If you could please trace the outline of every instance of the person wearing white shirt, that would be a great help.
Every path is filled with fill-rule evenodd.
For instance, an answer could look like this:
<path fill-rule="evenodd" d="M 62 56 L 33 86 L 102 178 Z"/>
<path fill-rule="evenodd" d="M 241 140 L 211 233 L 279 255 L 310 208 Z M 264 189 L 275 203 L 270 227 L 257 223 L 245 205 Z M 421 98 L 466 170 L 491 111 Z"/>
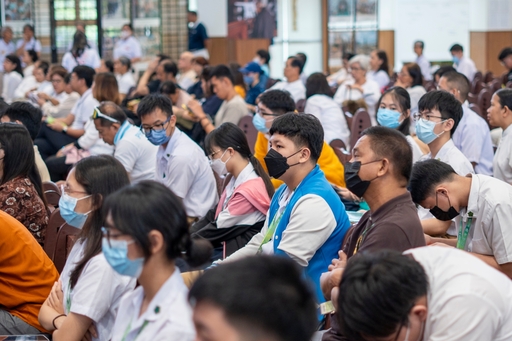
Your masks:
<path fill-rule="evenodd" d="M 459 101 L 456 100 L 454 96 L 445 91 L 431 91 L 423 96 L 419 103 L 419 112 L 416 117 L 416 131 L 418 139 L 429 146 L 430 152 L 421 158 L 420 161 L 432 159 L 439 160 L 450 165 L 458 175 L 464 176 L 474 172 L 473 167 L 469 161 L 454 144 L 451 137 L 458 126 L 461 120 L 463 112 Z M 442 221 L 438 219 L 434 219 L 432 214 L 424 209 L 420 208 L 419 213 L 423 228 L 425 233 L 429 235 L 441 235 L 448 234 L 452 236 L 457 235 L 457 224 L 450 219 L 446 221 Z"/>
<path fill-rule="evenodd" d="M 413 63 L 406 63 L 402 68 L 398 76 L 397 81 L 394 86 L 399 86 L 405 88 L 409 92 L 411 103 L 411 111 L 414 115 L 414 113 L 418 112 L 418 103 L 420 99 L 426 92 L 426 90 L 423 86 L 423 78 L 422 73 L 420 68 L 417 64 Z M 414 125 L 412 129 L 414 132 Z"/>
<path fill-rule="evenodd" d="M 440 79 L 438 86 L 439 89 L 450 93 L 462 104 L 463 114 L 458 126 L 452 137 L 454 144 L 467 158 L 472 164 L 477 174 L 492 175 L 492 166 L 494 153 L 488 124 L 485 120 L 472 110 L 470 109 L 467 101 L 467 97 L 470 90 L 470 83 L 463 74 L 452 71 L 444 74 Z"/>
<path fill-rule="evenodd" d="M 4 101 L 8 104 L 12 103 L 15 99 L 15 90 L 23 80 L 23 76 L 20 59 L 14 54 L 10 54 L 5 57 L 3 64 L 4 69 L 3 80 L 3 84 L 2 97 Z"/>
<path fill-rule="evenodd" d="M 23 79 L 19 85 L 18 85 L 14 91 L 14 98 L 17 100 L 21 100 L 26 101 L 29 93 L 34 90 L 39 86 L 43 78 L 39 77 L 39 82 L 36 78 L 34 74 L 42 61 L 37 60 L 33 65 L 26 68 L 26 69 L 30 68 L 32 71 L 29 76 L 24 70 L 24 75 Z M 44 62 L 47 66 L 48 66 L 48 62 Z"/>
<path fill-rule="evenodd" d="M 428 81 L 432 80 L 431 67 L 430 63 L 423 53 L 424 47 L 424 42 L 422 41 L 416 41 L 414 44 L 414 52 L 417 56 L 415 63 L 420 67 L 423 77 L 426 81 Z"/>
<path fill-rule="evenodd" d="M 349 145 L 350 135 L 350 131 L 343 113 L 340 107 L 332 98 L 332 91 L 328 85 L 326 77 L 321 73 L 314 73 L 308 77 L 306 85 L 306 97 L 307 99 L 304 111 L 306 113 L 311 114 L 318 118 L 323 127 L 325 143 L 329 144 L 336 139 L 342 140 L 346 147 Z"/>
<path fill-rule="evenodd" d="M 105 223 L 102 251 L 109 263 L 119 274 L 136 278 L 140 286 L 123 297 L 113 329 L 112 341 L 194 341 L 195 337 L 191 308 L 187 300 L 187 289 L 176 263 L 184 258 L 190 266 L 199 266 L 208 261 L 209 255 L 204 245 L 190 237 L 187 216 L 181 198 L 164 185 L 154 181 L 144 181 L 124 188 L 109 197 L 103 207 L 108 214 Z"/>
<path fill-rule="evenodd" d="M 16 49 L 14 43 L 12 42 L 13 32 L 10 26 L 4 26 L 2 29 L 2 38 L 0 41 L 0 72 L 4 72 L 3 64 L 3 60 L 4 62 L 6 56 L 10 54 L 15 53 Z"/>
<path fill-rule="evenodd" d="M 72 72 L 73 68 L 79 65 L 85 65 L 90 67 L 94 69 L 99 68 L 101 64 L 101 60 L 99 55 L 97 51 L 93 49 L 88 46 L 86 37 L 84 33 L 80 31 L 77 31 L 74 36 L 73 42 L 73 46 L 71 50 L 65 53 L 62 60 L 62 66 L 68 70 L 68 72 Z"/>
<path fill-rule="evenodd" d="M 116 78 L 118 82 L 119 92 L 122 99 L 124 99 L 128 93 L 130 89 L 136 85 L 133 75 L 131 71 L 131 60 L 123 56 L 119 58 L 114 62 L 114 71 L 116 74 Z"/>
<path fill-rule="evenodd" d="M 176 127 L 176 117 L 173 113 L 171 100 L 167 96 L 160 94 L 149 94 L 139 103 L 137 114 L 141 119 L 143 131 L 150 142 L 158 146 L 156 175 L 155 179 L 169 188 L 182 199 L 188 216 L 191 221 L 204 216 L 216 203 L 218 199 L 216 180 L 207 158 L 202 149 L 191 139 Z"/>
<path fill-rule="evenodd" d="M 141 46 L 139 42 L 133 35 L 133 29 L 131 24 L 126 24 L 122 26 L 121 35 L 121 39 L 116 42 L 113 53 L 113 59 L 116 60 L 122 56 L 129 58 L 132 64 L 140 60 L 142 56 Z"/>
<path fill-rule="evenodd" d="M 350 73 L 348 72 L 349 66 L 349 61 L 353 56 L 354 58 L 355 54 L 348 52 L 347 52 L 343 54 L 342 61 L 342 67 L 336 72 L 328 76 L 327 80 L 328 80 L 330 86 L 339 86 L 344 82 L 352 78 Z"/>
<path fill-rule="evenodd" d="M 364 100 L 368 108 L 368 112 L 373 126 L 377 124 L 375 116 L 376 112 L 376 104 L 380 97 L 381 93 L 378 83 L 372 80 L 367 77 L 367 71 L 369 67 L 369 60 L 368 56 L 362 55 L 357 55 L 349 60 L 349 70 L 352 76 L 353 80 L 349 80 L 343 83 L 338 89 L 334 97 L 334 101 L 342 108 L 344 101 L 356 101 L 362 99 Z"/>
<path fill-rule="evenodd" d="M 284 70 L 284 76 L 286 77 L 286 81 L 282 81 L 277 83 L 269 89 L 276 90 L 283 90 L 289 92 L 291 96 L 296 103 L 301 99 L 305 99 L 306 95 L 306 89 L 303 82 L 301 81 L 300 76 L 302 72 L 303 66 L 302 62 L 295 56 L 292 56 L 287 59 Z"/>
<path fill-rule="evenodd" d="M 177 65 L 179 72 L 176 77 L 177 82 L 181 88 L 186 90 L 196 82 L 197 75 L 192 66 L 192 61 L 194 58 L 194 53 L 187 51 L 181 54 L 179 59 Z"/>
<path fill-rule="evenodd" d="M 463 55 L 463 48 L 460 44 L 455 44 L 450 48 L 450 52 L 454 63 L 453 66 L 456 70 L 458 72 L 463 74 L 467 77 L 470 82 L 472 82 L 475 75 L 477 71 L 475 64 L 470 58 Z"/>
<path fill-rule="evenodd" d="M 33 71 L 37 64 L 39 60 L 38 53 L 34 50 L 25 50 L 22 56 L 20 57 L 22 62 L 24 76 L 25 78 L 29 77 L 33 75 Z"/>
<path fill-rule="evenodd" d="M 35 38 L 35 31 L 33 26 L 27 23 L 23 28 L 23 39 L 18 40 L 16 47 L 16 52 L 19 57 L 23 56 L 24 52 L 28 50 L 33 50 L 37 52 L 39 57 L 42 49 L 40 41 Z"/>
<path fill-rule="evenodd" d="M 431 247 L 427 246 L 406 251 L 402 254 L 387 250 L 359 255 L 349 262 L 344 269 L 339 287 L 336 294 L 337 311 L 341 311 L 338 321 L 344 328 L 346 339 L 374 340 L 479 341 L 484 340 L 503 341 L 512 339 L 512 308 L 509 303 L 512 298 L 512 282 L 505 276 L 471 255 L 459 250 L 437 246 Z M 381 312 L 386 312 L 385 318 Z"/>
<path fill-rule="evenodd" d="M 158 147 L 150 143 L 141 131 L 127 120 L 127 117 L 123 110 L 113 102 L 102 102 L 93 115 L 94 120 L 94 124 L 100 136 L 107 144 L 115 146 L 114 157 L 122 163 L 129 175 L 132 184 L 145 180 L 154 180 L 155 172 L 155 161 Z"/>
<path fill-rule="evenodd" d="M 75 25 L 77 31 L 80 31 L 85 34 L 86 33 L 85 28 L 85 23 L 83 22 L 76 22 Z M 98 49 L 96 43 L 91 40 L 87 39 L 87 43 L 88 47 L 92 49 L 97 51 Z M 71 51 L 73 47 L 73 41 L 70 41 L 68 45 L 67 51 Z"/>
<path fill-rule="evenodd" d="M 458 239 L 431 238 L 430 243 L 440 241 L 471 253 L 491 266 L 512 278 L 512 231 L 509 225 L 512 214 L 512 186 L 496 178 L 478 174 L 458 175 L 450 165 L 436 160 L 417 163 L 413 168 L 410 185 L 411 194 L 414 202 L 431 211 L 439 220 L 458 218 Z"/>
<path fill-rule="evenodd" d="M 133 290 L 136 284 L 136 279 L 120 275 L 110 266 L 105 256 L 101 251 L 103 218 L 100 212 L 105 199 L 114 192 L 129 185 L 128 175 L 121 164 L 111 156 L 93 156 L 79 161 L 70 172 L 65 183 L 62 187 L 62 194 L 59 204 L 60 213 L 67 224 L 82 231 L 72 249 L 62 270 L 59 282 L 55 284 L 48 298 L 42 306 L 39 315 L 39 321 L 45 329 L 52 332 L 54 340 L 78 341 L 84 339 L 97 341 L 110 340 L 122 297 Z"/>
<path fill-rule="evenodd" d="M 389 73 L 389 67 L 388 58 L 386 52 L 382 50 L 373 50 L 370 55 L 370 69 L 367 74 L 367 77 L 372 80 L 373 80 L 379 84 L 380 90 L 387 86 L 390 82 Z"/>
<path fill-rule="evenodd" d="M 44 93 L 38 93 L 38 103 L 42 110 L 46 121 L 50 121 L 54 118 L 65 118 L 70 112 L 73 107 L 80 97 L 80 95 L 72 90 L 69 84 L 70 76 L 63 67 L 56 67 L 52 69 L 50 77 L 54 92 L 51 96 Z"/>
<path fill-rule="evenodd" d="M 491 100 L 491 105 L 487 111 L 487 115 L 490 125 L 499 127 L 502 131 L 502 136 L 495 154 L 494 156 L 493 165 L 494 177 L 503 181 L 509 184 L 512 184 L 512 105 L 512 89 L 501 89 L 494 94 Z"/>
<path fill-rule="evenodd" d="M 47 95 L 52 95 L 54 90 L 51 82 L 47 81 L 47 77 L 49 69 L 49 64 L 44 61 L 38 61 L 37 66 L 34 70 L 33 74 L 36 82 L 37 82 L 37 86 L 31 89 L 24 94 L 24 99 L 27 100 L 34 105 L 38 106 L 39 93 Z"/>
<path fill-rule="evenodd" d="M 299 52 L 300 53 L 296 53 L 295 57 L 296 57 L 301 61 L 302 65 L 302 71 L 300 75 L 300 78 L 304 85 L 306 85 L 307 80 L 309 76 L 304 70 L 307 60 L 307 56 L 305 53 Z"/>

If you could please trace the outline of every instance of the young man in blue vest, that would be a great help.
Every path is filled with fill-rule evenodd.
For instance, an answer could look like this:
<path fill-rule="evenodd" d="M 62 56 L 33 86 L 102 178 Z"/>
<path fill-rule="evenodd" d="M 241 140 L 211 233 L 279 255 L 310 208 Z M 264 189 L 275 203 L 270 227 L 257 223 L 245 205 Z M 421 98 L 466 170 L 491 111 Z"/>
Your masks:
<path fill-rule="evenodd" d="M 320 303 L 325 301 L 319 283 L 321 273 L 325 271 L 333 258 L 337 258 L 337 253 L 350 224 L 344 206 L 318 166 L 317 162 L 324 142 L 324 136 L 321 124 L 313 115 L 289 113 L 278 117 L 274 121 L 270 130 L 270 150 L 264 159 L 270 176 L 281 180 L 285 183 L 278 189 L 272 199 L 265 223 L 260 233 L 256 234 L 246 246 L 227 258 L 226 262 L 235 260 L 260 253 L 289 257 L 303 267 L 306 274 L 314 284 L 317 301 Z"/>

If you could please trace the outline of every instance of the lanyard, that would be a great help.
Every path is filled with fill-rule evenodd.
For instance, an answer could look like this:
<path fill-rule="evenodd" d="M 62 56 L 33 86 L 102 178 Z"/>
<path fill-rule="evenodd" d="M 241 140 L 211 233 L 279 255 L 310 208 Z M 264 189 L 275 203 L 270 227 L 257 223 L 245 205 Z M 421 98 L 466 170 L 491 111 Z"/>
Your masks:
<path fill-rule="evenodd" d="M 283 212 L 277 218 L 277 214 L 272 221 L 270 226 L 265 235 L 265 236 L 258 249 L 257 254 L 261 254 L 262 252 L 262 246 L 267 243 L 272 239 L 278 224 L 279 224 L 284 214 L 284 209 Z"/>
<path fill-rule="evenodd" d="M 121 126 L 116 134 L 114 138 L 114 145 L 116 145 L 124 136 L 126 132 L 131 126 L 127 119 Z"/>
<path fill-rule="evenodd" d="M 367 234 L 374 226 L 373 222 L 371 217 L 370 217 L 367 223 L 365 228 L 361 234 L 358 238 L 356 244 L 353 254 L 354 256 L 358 251 Z"/>
<path fill-rule="evenodd" d="M 142 332 L 149 323 L 149 321 L 145 320 L 143 324 L 137 333 L 134 339 L 132 340 L 136 340 L 137 338 Z M 131 328 L 132 323 L 131 320 L 125 331 L 121 340 L 121 341 L 125 341 L 128 334 Z"/>
<path fill-rule="evenodd" d="M 66 298 L 66 314 L 68 314 L 70 313 L 71 303 L 71 296 L 70 298 L 71 292 L 72 290 L 70 284 L 70 280 L 68 283 L 68 288 Z"/>
<path fill-rule="evenodd" d="M 469 211 L 468 216 L 468 218 L 463 232 L 463 223 L 462 218 L 461 216 L 460 227 L 458 233 L 457 245 L 456 246 L 457 248 L 462 250 L 464 249 L 466 245 L 467 239 L 472 223 L 473 217 L 473 213 Z"/>

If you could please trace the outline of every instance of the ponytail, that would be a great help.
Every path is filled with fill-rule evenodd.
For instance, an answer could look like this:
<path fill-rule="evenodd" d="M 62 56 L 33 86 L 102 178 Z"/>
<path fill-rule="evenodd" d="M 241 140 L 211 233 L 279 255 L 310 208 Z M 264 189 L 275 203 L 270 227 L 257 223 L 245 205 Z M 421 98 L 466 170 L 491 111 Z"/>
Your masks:
<path fill-rule="evenodd" d="M 273 196 L 275 191 L 274 187 L 268 174 L 266 173 L 258 159 L 251 154 L 249 157 L 249 160 L 255 170 L 256 174 L 264 180 L 266 190 L 270 199 L 272 199 Z"/>

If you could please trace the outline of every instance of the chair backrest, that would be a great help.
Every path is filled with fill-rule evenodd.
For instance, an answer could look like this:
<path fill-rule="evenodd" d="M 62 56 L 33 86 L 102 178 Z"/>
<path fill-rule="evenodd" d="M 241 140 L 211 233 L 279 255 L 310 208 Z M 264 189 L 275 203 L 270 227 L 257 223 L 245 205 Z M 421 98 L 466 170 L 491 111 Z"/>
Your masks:
<path fill-rule="evenodd" d="M 425 81 L 424 84 L 424 88 L 425 88 L 427 92 L 433 91 L 437 89 L 436 85 L 433 81 L 429 80 L 430 81 Z"/>
<path fill-rule="evenodd" d="M 361 108 L 362 109 L 358 109 L 352 119 L 351 126 L 351 130 L 350 147 L 353 148 L 357 141 L 360 137 L 363 131 L 371 126 L 371 120 L 369 115 L 366 110 Z"/>
<path fill-rule="evenodd" d="M 472 82 L 471 87 L 471 93 L 478 95 L 481 90 L 485 87 L 485 84 L 481 81 L 480 80 L 475 78 Z"/>
<path fill-rule="evenodd" d="M 512 88 L 512 81 L 510 81 L 506 83 L 506 88 Z"/>
<path fill-rule="evenodd" d="M 49 258 L 53 260 L 55 251 L 57 237 L 60 227 L 64 225 L 65 223 L 64 219 L 60 216 L 60 210 L 57 208 L 51 213 L 46 231 L 44 242 L 44 249 Z"/>
<path fill-rule="evenodd" d="M 468 97 L 467 98 L 468 102 L 472 104 L 476 104 L 477 102 L 477 95 L 470 93 L 468 93 Z"/>
<path fill-rule="evenodd" d="M 306 104 L 306 99 L 300 99 L 300 100 L 296 102 L 296 110 L 300 113 L 304 112 L 304 111 Z"/>
<path fill-rule="evenodd" d="M 490 107 L 490 105 L 492 94 L 490 90 L 488 89 L 484 89 L 478 94 L 478 98 L 477 103 L 483 113 L 486 113 L 488 108 Z"/>
<path fill-rule="evenodd" d="M 48 204 L 53 206 L 54 207 L 58 207 L 59 202 L 61 195 L 61 194 L 60 190 L 56 184 L 50 181 L 48 182 L 43 182 L 43 191 L 45 195 Z"/>
<path fill-rule="evenodd" d="M 268 78 L 266 85 L 266 89 L 268 89 L 275 85 L 275 84 L 281 80 L 278 79 Z"/>
<path fill-rule="evenodd" d="M 480 106 L 476 105 L 478 104 L 471 103 L 469 104 L 469 108 L 479 115 L 480 116 L 487 120 L 486 117 L 483 117 L 486 115 L 482 115 L 482 111 L 480 107 Z"/>
<path fill-rule="evenodd" d="M 477 81 L 482 82 L 484 79 L 483 75 L 481 71 L 477 71 L 474 76 L 474 80 L 479 80 Z"/>
<path fill-rule="evenodd" d="M 351 156 L 350 154 L 346 153 L 343 151 L 348 149 L 343 141 L 339 139 L 335 139 L 330 142 L 329 145 L 334 151 L 336 155 L 342 164 L 344 165 L 350 160 Z"/>
<path fill-rule="evenodd" d="M 342 106 L 342 111 L 346 120 L 349 130 L 351 129 L 352 119 L 353 119 L 353 115 L 349 112 L 348 107 L 344 106 Z"/>
<path fill-rule="evenodd" d="M 494 79 L 488 84 L 488 88 L 491 92 L 493 94 L 500 89 L 501 89 L 502 84 L 500 79 Z"/>
<path fill-rule="evenodd" d="M 59 230 L 57 235 L 56 244 L 53 261 L 55 266 L 59 273 L 61 273 L 71 250 L 81 230 L 65 223 Z"/>
<path fill-rule="evenodd" d="M 241 130 L 245 133 L 247 140 L 248 143 L 252 153 L 254 153 L 254 149 L 258 133 L 258 132 L 253 123 L 252 124 L 253 116 L 254 115 L 247 115 L 243 117 L 239 121 L 238 125 Z"/>
<path fill-rule="evenodd" d="M 488 71 L 484 76 L 483 81 L 484 83 L 488 83 L 492 81 L 494 77 L 492 72 L 490 71 Z"/>

